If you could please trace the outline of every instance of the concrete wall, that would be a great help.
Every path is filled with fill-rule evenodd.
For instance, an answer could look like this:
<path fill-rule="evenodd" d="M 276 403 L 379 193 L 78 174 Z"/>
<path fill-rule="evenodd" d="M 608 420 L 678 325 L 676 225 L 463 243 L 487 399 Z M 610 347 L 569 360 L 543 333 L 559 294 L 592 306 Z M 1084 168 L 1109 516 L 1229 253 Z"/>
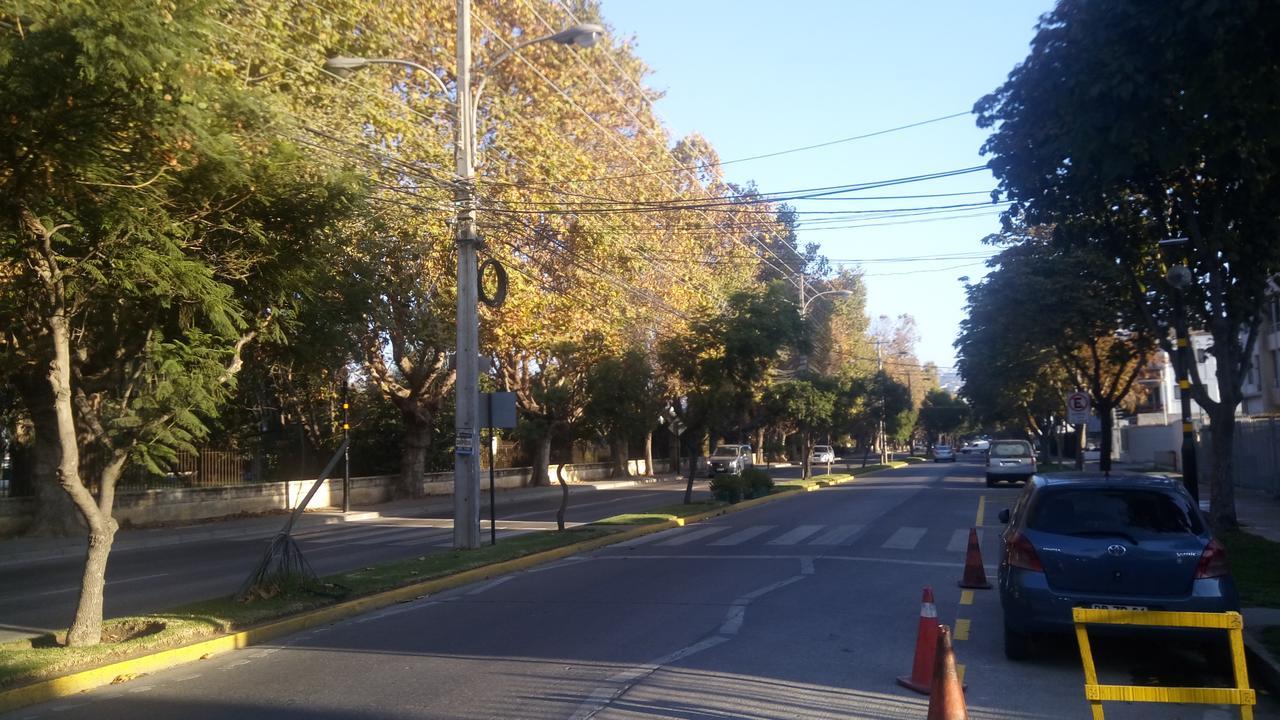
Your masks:
<path fill-rule="evenodd" d="M 114 516 L 120 523 L 147 524 L 162 522 L 185 522 L 295 508 L 314 484 L 314 479 L 221 487 L 149 490 L 117 493 Z M 351 505 L 356 506 L 372 505 L 393 499 L 395 475 L 351 478 Z M 34 505 L 29 498 L 2 498 L 0 502 L 0 535 L 11 535 L 22 532 L 29 520 Z M 610 463 L 565 465 L 565 481 L 578 482 L 607 479 L 612 468 Z M 326 479 L 307 506 L 312 509 L 342 506 L 342 479 Z M 453 472 L 425 474 L 417 490 L 421 496 L 448 495 L 453 492 Z M 499 469 L 495 471 L 495 487 L 501 490 L 523 487 L 530 483 L 532 467 Z M 644 460 L 630 461 L 632 475 L 645 475 Z M 488 471 L 481 471 L 482 492 L 487 492 L 489 481 Z M 655 459 L 655 470 L 665 472 L 670 462 Z M 551 466 L 550 471 L 553 484 L 559 466 Z"/>
<path fill-rule="evenodd" d="M 1264 491 L 1273 495 L 1280 495 L 1280 418 L 1271 417 L 1267 418 L 1237 418 L 1235 429 L 1233 456 L 1235 482 L 1237 486 Z M 1202 430 L 1198 456 L 1202 489 L 1207 486 L 1211 472 L 1211 443 L 1213 427 L 1208 425 Z"/>

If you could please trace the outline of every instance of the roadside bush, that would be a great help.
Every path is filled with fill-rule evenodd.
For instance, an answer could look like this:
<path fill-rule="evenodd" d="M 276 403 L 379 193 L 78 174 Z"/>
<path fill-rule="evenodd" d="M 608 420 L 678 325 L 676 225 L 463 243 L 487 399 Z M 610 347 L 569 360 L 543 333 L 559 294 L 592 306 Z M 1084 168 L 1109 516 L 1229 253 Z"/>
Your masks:
<path fill-rule="evenodd" d="M 744 470 L 742 474 L 742 478 L 746 485 L 744 496 L 757 498 L 769 495 L 775 485 L 770 475 L 765 470 L 753 467 Z"/>
<path fill-rule="evenodd" d="M 710 483 L 710 490 L 716 500 L 732 503 L 736 503 L 743 499 L 748 487 L 742 476 L 735 474 L 722 474 L 714 477 Z"/>

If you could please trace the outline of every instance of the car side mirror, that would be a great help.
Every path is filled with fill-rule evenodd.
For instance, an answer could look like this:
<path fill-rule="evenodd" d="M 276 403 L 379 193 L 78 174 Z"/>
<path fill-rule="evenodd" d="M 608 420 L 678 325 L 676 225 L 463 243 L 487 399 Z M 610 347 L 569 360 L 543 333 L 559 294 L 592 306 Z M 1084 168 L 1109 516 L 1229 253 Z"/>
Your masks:
<path fill-rule="evenodd" d="M 998 518 L 1002 524 L 1009 524 L 1011 514 L 1010 513 L 1010 509 L 1006 508 L 999 511 Z"/>

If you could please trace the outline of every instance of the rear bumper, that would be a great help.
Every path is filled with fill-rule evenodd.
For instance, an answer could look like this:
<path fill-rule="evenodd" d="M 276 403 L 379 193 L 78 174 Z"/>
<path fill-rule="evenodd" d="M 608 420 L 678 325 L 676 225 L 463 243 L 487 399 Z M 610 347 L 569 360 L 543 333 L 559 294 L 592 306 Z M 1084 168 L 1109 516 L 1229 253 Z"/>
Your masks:
<path fill-rule="evenodd" d="M 1073 630 L 1072 608 L 1098 604 L 1145 607 L 1149 609 L 1176 612 L 1222 612 L 1239 609 L 1238 595 L 1233 580 L 1229 577 L 1193 580 L 1191 592 L 1184 596 L 1119 596 L 1055 590 L 1049 587 L 1045 574 L 1013 568 L 1001 568 L 999 583 L 1001 601 L 1005 622 L 1010 629 L 1024 633 L 1069 632 Z M 1127 633 L 1141 633 L 1145 631 L 1168 632 L 1174 629 L 1143 628 L 1108 626 L 1107 631 Z"/>

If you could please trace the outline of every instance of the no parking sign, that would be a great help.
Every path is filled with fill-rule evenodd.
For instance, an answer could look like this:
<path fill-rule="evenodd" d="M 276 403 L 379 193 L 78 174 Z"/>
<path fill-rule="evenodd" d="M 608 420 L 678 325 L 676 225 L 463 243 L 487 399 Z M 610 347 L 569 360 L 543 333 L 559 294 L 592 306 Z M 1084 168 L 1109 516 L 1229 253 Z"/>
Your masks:
<path fill-rule="evenodd" d="M 1067 413 L 1067 419 L 1068 423 L 1077 425 L 1087 423 L 1089 419 L 1091 404 L 1089 394 L 1077 391 L 1070 394 L 1066 397 Z"/>

